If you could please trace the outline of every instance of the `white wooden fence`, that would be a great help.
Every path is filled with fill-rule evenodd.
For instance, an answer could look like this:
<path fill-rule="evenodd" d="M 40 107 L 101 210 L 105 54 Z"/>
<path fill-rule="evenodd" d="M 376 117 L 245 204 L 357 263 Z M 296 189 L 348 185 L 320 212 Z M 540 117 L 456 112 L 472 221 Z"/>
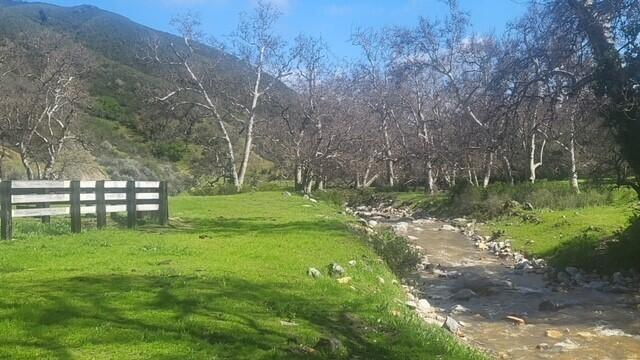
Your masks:
<path fill-rule="evenodd" d="M 162 181 L 37 181 L 1 181 L 0 186 L 0 203 L 1 239 L 11 239 L 13 234 L 12 228 L 13 218 L 34 217 L 41 217 L 43 222 L 49 222 L 50 216 L 58 216 L 67 215 L 71 216 L 71 231 L 76 232 L 81 232 L 81 216 L 87 214 L 95 214 L 98 228 L 106 227 L 106 213 L 127 212 L 127 225 L 131 228 L 136 227 L 137 212 L 156 212 L 160 225 L 166 225 L 168 221 L 168 195 L 166 182 Z"/>

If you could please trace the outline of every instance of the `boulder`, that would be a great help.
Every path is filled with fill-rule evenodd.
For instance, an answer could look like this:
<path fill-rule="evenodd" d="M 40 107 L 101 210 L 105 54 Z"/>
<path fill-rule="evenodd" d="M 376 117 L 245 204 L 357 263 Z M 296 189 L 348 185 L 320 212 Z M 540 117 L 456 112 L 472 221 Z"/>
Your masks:
<path fill-rule="evenodd" d="M 559 305 L 549 300 L 545 300 L 540 303 L 538 307 L 539 311 L 547 312 L 551 312 L 556 311 L 560 309 Z"/>
<path fill-rule="evenodd" d="M 458 321 L 449 316 L 448 315 L 442 327 L 454 334 L 458 334 L 460 330 L 460 325 Z"/>
<path fill-rule="evenodd" d="M 432 312 L 434 311 L 430 303 L 425 299 L 419 299 L 417 305 L 417 310 L 421 312 L 422 313 L 427 313 Z"/>
<path fill-rule="evenodd" d="M 470 310 L 462 305 L 458 304 L 451 308 L 450 313 L 455 314 L 466 313 L 470 311 Z"/>
<path fill-rule="evenodd" d="M 451 300 L 462 301 L 467 301 L 473 297 L 476 297 L 477 295 L 475 292 L 470 289 L 466 288 L 464 288 L 453 294 L 450 298 Z"/>
<path fill-rule="evenodd" d="M 457 228 L 448 224 L 444 224 L 440 229 L 442 231 L 457 231 Z"/>
<path fill-rule="evenodd" d="M 307 272 L 308 276 L 312 277 L 313 278 L 318 278 L 322 276 L 320 271 L 318 269 L 311 267 L 309 267 Z"/>
<path fill-rule="evenodd" d="M 329 274 L 332 276 L 337 277 L 342 275 L 345 273 L 345 269 L 340 265 L 337 263 L 333 263 L 329 265 Z"/>

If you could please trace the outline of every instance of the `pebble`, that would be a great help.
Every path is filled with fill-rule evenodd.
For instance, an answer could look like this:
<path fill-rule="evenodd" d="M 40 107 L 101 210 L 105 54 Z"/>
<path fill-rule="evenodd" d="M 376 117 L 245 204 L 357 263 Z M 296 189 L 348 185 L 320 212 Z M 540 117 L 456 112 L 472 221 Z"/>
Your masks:
<path fill-rule="evenodd" d="M 557 339 L 561 338 L 563 337 L 563 333 L 561 331 L 553 329 L 549 329 L 545 331 L 545 336 L 550 338 Z"/>

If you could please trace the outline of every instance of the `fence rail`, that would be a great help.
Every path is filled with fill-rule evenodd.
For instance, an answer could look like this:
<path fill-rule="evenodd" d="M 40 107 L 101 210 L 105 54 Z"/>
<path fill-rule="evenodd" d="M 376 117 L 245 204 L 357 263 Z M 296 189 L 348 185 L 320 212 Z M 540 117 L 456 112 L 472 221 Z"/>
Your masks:
<path fill-rule="evenodd" d="M 50 216 L 71 215 L 71 232 L 81 232 L 81 216 L 87 214 L 95 214 L 98 228 L 106 227 L 106 215 L 110 213 L 127 212 L 127 226 L 131 228 L 136 226 L 138 212 L 156 212 L 160 225 L 166 225 L 168 221 L 168 195 L 166 182 L 161 181 L 37 181 L 1 181 L 0 186 L 0 238 L 10 240 L 13 236 L 13 218 L 34 217 L 41 217 L 43 222 L 50 222 Z"/>

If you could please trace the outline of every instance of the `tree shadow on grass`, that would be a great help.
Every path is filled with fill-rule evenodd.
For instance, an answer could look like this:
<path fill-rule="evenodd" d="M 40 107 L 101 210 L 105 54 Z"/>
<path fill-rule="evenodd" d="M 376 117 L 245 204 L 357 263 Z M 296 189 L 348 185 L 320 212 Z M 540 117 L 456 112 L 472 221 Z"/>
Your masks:
<path fill-rule="evenodd" d="M 183 218 L 173 222 L 170 228 L 162 228 L 154 226 L 140 227 L 140 231 L 169 233 L 192 234 L 208 234 L 216 236 L 228 236 L 241 235 L 249 233 L 258 233 L 262 235 L 269 235 L 296 232 L 319 232 L 338 236 L 344 234 L 348 228 L 343 222 L 336 220 L 318 219 L 281 222 L 275 221 L 274 219 L 262 217 L 244 217 L 236 218 L 219 217 L 215 218 Z"/>
<path fill-rule="evenodd" d="M 574 266 L 579 268 L 604 274 L 632 269 L 640 270 L 640 220 L 632 219 L 629 226 L 624 230 L 605 236 L 597 230 L 590 227 L 585 229 L 575 237 L 561 243 L 556 247 L 542 254 L 542 257 L 549 258 L 552 264 L 559 267 Z"/>
<path fill-rule="evenodd" d="M 0 299 L 0 322 L 11 322 L 20 329 L 12 334 L 27 334 L 0 337 L 0 357 L 11 348 L 44 353 L 47 358 L 71 359 L 74 351 L 85 347 L 102 349 L 101 353 L 108 352 L 111 346 L 146 349 L 151 344 L 145 357 L 161 358 L 161 351 L 153 348 L 153 344 L 166 348 L 167 344 L 174 346 L 172 354 L 165 354 L 167 358 L 199 358 L 217 356 L 223 358 L 305 358 L 301 345 L 313 346 L 317 339 L 309 338 L 308 331 L 299 332 L 297 326 L 283 326 L 278 319 L 294 321 L 305 327 L 311 327 L 317 335 L 341 339 L 350 355 L 368 359 L 381 359 L 394 358 L 385 344 L 371 340 L 370 333 L 376 326 L 360 326 L 354 314 L 366 307 L 364 300 L 344 306 L 339 297 L 316 299 L 308 298 L 285 283 L 253 282 L 237 278 L 216 278 L 204 279 L 184 276 L 168 277 L 129 275 L 73 277 L 72 278 L 18 286 L 22 298 L 12 300 Z"/>

